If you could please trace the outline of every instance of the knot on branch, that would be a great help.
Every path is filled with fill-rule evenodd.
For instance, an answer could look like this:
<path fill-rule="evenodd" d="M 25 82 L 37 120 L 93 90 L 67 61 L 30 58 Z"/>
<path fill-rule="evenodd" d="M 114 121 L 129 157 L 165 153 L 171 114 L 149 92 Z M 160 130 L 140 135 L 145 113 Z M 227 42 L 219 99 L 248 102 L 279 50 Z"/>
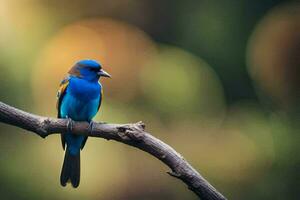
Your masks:
<path fill-rule="evenodd" d="M 39 122 L 39 126 L 38 124 L 36 131 L 39 133 L 37 134 L 43 138 L 45 138 L 49 135 L 48 131 L 48 127 L 51 122 L 49 118 L 42 118 Z"/>
<path fill-rule="evenodd" d="M 141 121 L 134 124 L 129 124 L 117 127 L 118 131 L 118 135 L 123 139 L 128 140 L 141 141 L 145 138 L 144 137 L 145 132 L 144 134 L 145 124 Z"/>

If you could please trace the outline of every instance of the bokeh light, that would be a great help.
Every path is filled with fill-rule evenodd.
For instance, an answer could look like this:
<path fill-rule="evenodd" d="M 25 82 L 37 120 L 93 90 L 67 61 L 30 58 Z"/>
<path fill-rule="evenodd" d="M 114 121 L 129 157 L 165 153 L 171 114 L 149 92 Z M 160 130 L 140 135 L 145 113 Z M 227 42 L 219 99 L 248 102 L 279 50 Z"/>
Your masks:
<path fill-rule="evenodd" d="M 268 95 L 272 97 L 273 102 L 278 106 L 287 109 L 296 108 L 299 104 L 299 91 L 300 81 L 299 77 L 300 55 L 300 3 L 291 3 L 279 6 L 271 10 L 257 26 L 249 42 L 248 57 L 249 70 L 252 77 L 256 82 Z"/>
<path fill-rule="evenodd" d="M 168 117 L 179 119 L 190 117 L 196 114 L 197 116 L 201 115 L 206 118 L 221 116 L 225 109 L 225 105 L 222 88 L 219 80 L 214 72 L 206 62 L 181 49 L 169 46 L 165 46 L 161 45 L 158 52 L 157 56 L 152 58 L 152 59 L 146 66 L 142 72 L 141 80 L 144 93 L 152 109 L 159 111 L 163 115 L 168 115 Z"/>

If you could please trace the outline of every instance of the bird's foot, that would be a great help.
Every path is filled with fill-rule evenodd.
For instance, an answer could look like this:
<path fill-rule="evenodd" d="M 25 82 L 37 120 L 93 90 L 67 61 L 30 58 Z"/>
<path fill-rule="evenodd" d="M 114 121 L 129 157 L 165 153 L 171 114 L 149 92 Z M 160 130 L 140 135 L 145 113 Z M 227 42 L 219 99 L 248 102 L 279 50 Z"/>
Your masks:
<path fill-rule="evenodd" d="M 90 120 L 92 121 L 89 122 L 88 131 L 91 135 L 93 131 L 94 121 Z"/>
<path fill-rule="evenodd" d="M 68 117 L 66 117 L 68 121 L 67 124 L 67 128 L 69 132 L 72 132 L 73 128 L 74 122 L 72 119 L 67 116 Z"/>

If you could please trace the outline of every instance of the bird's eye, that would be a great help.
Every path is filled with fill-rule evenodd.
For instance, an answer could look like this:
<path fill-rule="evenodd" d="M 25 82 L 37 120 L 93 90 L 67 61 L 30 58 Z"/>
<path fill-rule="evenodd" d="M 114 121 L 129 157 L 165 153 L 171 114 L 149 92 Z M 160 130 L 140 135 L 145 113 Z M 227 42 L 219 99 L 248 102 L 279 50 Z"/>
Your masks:
<path fill-rule="evenodd" d="M 96 68 L 90 67 L 89 70 L 94 72 L 98 72 L 98 69 Z"/>

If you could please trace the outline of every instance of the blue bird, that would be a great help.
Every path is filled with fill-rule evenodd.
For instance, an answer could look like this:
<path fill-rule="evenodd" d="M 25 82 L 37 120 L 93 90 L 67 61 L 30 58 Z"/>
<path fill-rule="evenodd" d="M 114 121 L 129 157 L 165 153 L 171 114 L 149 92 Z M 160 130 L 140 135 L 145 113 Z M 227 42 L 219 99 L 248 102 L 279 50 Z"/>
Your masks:
<path fill-rule="evenodd" d="M 108 73 L 104 71 L 99 63 L 93 60 L 81 60 L 74 65 L 70 70 L 68 76 L 62 80 L 57 96 L 57 102 L 58 118 L 67 118 L 69 121 L 68 125 L 71 132 L 72 126 L 72 120 L 77 121 L 86 121 L 90 123 L 89 128 L 92 131 L 93 122 L 92 120 L 100 108 L 103 93 L 102 86 L 99 81 L 100 77 L 111 77 Z M 80 151 L 84 146 L 88 136 L 79 135 L 75 135 L 71 133 L 61 134 L 62 147 L 65 151 L 65 155 L 60 178 L 60 182 L 62 186 L 66 186 L 66 183 L 70 181 L 74 188 L 78 187 L 80 180 Z"/>

